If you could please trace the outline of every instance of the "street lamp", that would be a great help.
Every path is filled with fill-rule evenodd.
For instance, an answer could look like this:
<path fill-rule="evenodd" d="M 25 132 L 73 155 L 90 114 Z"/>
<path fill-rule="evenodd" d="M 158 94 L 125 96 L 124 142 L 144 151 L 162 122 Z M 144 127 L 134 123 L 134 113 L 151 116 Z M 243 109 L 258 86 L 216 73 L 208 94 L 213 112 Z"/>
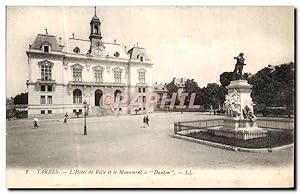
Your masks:
<path fill-rule="evenodd" d="M 83 103 L 84 105 L 84 135 L 87 135 L 86 124 L 86 116 L 87 112 L 86 107 L 87 109 L 87 103 L 85 99 Z"/>

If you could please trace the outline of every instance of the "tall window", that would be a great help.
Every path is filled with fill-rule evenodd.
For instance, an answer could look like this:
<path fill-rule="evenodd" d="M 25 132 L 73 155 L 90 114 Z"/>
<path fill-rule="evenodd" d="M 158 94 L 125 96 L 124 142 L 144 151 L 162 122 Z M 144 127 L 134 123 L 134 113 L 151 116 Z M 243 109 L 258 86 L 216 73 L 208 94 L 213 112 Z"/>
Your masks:
<path fill-rule="evenodd" d="M 77 89 L 76 88 L 73 92 L 73 103 L 76 104 L 81 104 L 82 102 L 82 94 L 81 90 Z"/>
<path fill-rule="evenodd" d="M 41 91 L 46 91 L 46 88 L 45 90 L 46 86 L 45 85 L 41 85 Z"/>
<path fill-rule="evenodd" d="M 81 66 L 77 64 L 78 65 L 74 65 L 73 68 L 73 81 L 82 81 L 82 66 Z"/>
<path fill-rule="evenodd" d="M 114 79 L 115 83 L 121 83 L 121 71 L 119 70 L 115 70 L 114 73 Z"/>
<path fill-rule="evenodd" d="M 52 96 L 48 96 L 47 99 L 47 104 L 52 104 Z"/>
<path fill-rule="evenodd" d="M 51 80 L 52 78 L 52 64 L 45 62 L 46 63 L 42 63 L 41 66 L 41 80 Z"/>
<path fill-rule="evenodd" d="M 46 104 L 45 96 L 41 96 L 40 99 L 40 104 Z"/>
<path fill-rule="evenodd" d="M 121 91 L 117 89 L 114 93 L 114 101 L 116 101 L 117 96 L 120 95 L 120 100 L 122 100 L 121 97 Z"/>
<path fill-rule="evenodd" d="M 97 82 L 103 82 L 103 70 L 101 69 L 96 69 L 94 70 L 95 80 Z"/>
<path fill-rule="evenodd" d="M 144 71 L 140 71 L 139 73 L 138 71 L 138 75 L 139 83 L 145 83 L 145 72 Z"/>

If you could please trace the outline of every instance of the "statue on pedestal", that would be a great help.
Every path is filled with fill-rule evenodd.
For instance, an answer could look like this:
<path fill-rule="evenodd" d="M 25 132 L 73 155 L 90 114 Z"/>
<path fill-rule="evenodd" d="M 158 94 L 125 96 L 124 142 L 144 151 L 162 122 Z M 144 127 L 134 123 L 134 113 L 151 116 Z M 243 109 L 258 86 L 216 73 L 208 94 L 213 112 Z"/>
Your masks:
<path fill-rule="evenodd" d="M 234 59 L 238 60 L 236 62 L 234 71 L 233 71 L 235 79 L 243 79 L 243 66 L 246 65 L 245 62 L 245 60 L 243 56 L 244 56 L 244 53 L 240 53 L 239 56 L 234 57 Z"/>

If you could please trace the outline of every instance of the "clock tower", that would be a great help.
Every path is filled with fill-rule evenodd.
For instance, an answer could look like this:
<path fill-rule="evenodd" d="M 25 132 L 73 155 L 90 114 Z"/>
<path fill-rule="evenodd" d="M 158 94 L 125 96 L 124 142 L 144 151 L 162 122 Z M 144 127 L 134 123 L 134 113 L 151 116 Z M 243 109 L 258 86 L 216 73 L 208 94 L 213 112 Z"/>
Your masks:
<path fill-rule="evenodd" d="M 96 6 L 95 8 L 94 15 L 90 23 L 90 35 L 89 37 L 91 45 L 90 48 L 90 53 L 93 55 L 100 55 L 104 49 L 104 45 L 102 43 L 102 39 L 100 27 L 101 25 L 100 19 L 97 17 L 96 12 Z"/>

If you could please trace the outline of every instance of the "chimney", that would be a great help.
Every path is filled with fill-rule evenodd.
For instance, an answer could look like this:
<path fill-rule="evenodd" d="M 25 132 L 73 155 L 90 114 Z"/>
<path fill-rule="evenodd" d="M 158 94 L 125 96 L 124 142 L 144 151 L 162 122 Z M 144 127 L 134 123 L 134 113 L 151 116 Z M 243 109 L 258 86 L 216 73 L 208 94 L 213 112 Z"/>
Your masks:
<path fill-rule="evenodd" d="M 73 32 L 72 34 L 72 38 L 74 39 L 75 38 L 75 34 Z"/>
<path fill-rule="evenodd" d="M 137 48 L 138 46 L 138 41 L 137 43 Z"/>
<path fill-rule="evenodd" d="M 125 44 L 124 48 L 126 54 L 127 52 L 127 46 Z"/>
<path fill-rule="evenodd" d="M 114 44 L 116 44 L 116 38 L 114 41 Z"/>
<path fill-rule="evenodd" d="M 59 45 L 62 45 L 62 37 L 59 37 Z"/>

